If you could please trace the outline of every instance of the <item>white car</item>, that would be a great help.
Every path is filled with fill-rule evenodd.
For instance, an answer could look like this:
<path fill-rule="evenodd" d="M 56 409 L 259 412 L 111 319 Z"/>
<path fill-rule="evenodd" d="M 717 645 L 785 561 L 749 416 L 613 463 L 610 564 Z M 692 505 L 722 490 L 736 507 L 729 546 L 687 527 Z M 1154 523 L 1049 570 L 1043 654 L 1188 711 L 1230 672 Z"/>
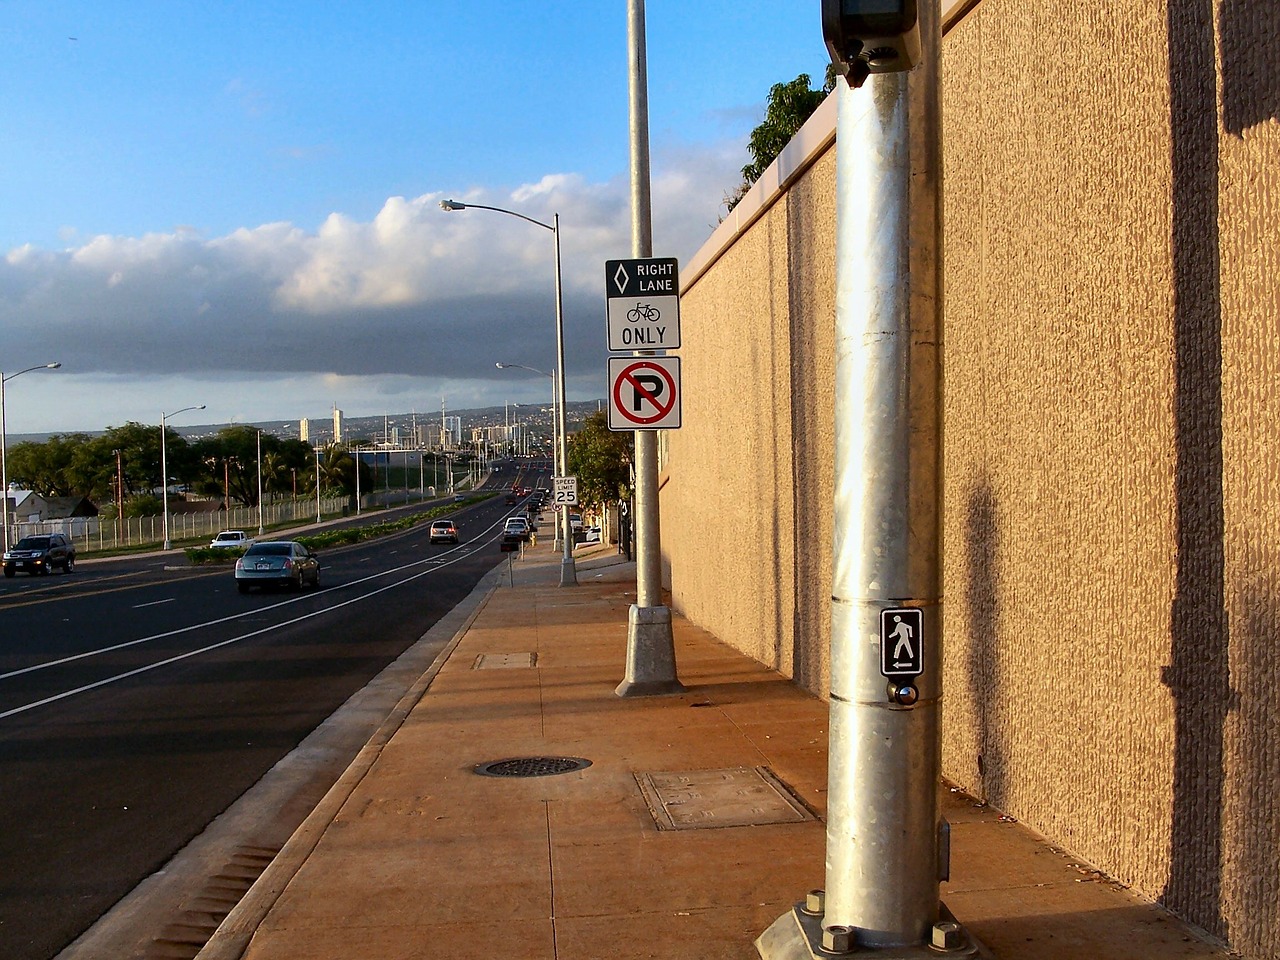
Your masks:
<path fill-rule="evenodd" d="M 531 529 L 528 520 L 522 516 L 514 516 L 507 519 L 504 529 L 504 537 L 518 537 L 522 540 L 527 542 L 530 537 Z"/>
<path fill-rule="evenodd" d="M 218 533 L 210 543 L 210 548 L 246 548 L 252 545 L 255 541 L 246 535 L 245 531 L 235 530 L 228 530 Z"/>

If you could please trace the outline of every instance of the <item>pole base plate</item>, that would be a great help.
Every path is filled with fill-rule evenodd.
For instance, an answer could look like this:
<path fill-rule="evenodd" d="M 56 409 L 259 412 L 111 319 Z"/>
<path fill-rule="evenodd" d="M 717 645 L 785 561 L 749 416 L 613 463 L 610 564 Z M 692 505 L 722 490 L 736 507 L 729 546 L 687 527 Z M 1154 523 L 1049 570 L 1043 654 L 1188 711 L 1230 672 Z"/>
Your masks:
<path fill-rule="evenodd" d="M 990 953 L 962 927 L 956 923 L 944 906 L 940 905 L 942 918 L 937 926 L 947 925 L 954 946 L 943 947 L 926 944 L 898 946 L 867 946 L 856 943 L 856 929 L 852 931 L 854 942 L 848 950 L 831 950 L 824 947 L 823 916 L 805 911 L 805 902 L 799 902 L 789 912 L 778 918 L 754 943 L 761 960 L 833 960 L 844 957 L 856 960 L 992 960 Z"/>

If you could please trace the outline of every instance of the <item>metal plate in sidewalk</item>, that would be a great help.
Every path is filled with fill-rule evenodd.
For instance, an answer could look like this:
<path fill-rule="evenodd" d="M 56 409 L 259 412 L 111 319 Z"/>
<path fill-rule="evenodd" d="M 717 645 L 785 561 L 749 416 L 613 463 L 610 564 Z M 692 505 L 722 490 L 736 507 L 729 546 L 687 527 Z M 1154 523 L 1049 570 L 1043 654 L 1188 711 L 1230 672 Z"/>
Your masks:
<path fill-rule="evenodd" d="M 660 829 L 676 830 L 804 822 L 814 820 L 814 816 L 766 766 L 756 766 L 694 771 L 635 774 L 636 778 L 654 819 Z"/>
<path fill-rule="evenodd" d="M 535 667 L 537 662 L 537 653 L 503 653 L 501 654 L 481 654 L 476 657 L 472 669 L 511 669 Z"/>

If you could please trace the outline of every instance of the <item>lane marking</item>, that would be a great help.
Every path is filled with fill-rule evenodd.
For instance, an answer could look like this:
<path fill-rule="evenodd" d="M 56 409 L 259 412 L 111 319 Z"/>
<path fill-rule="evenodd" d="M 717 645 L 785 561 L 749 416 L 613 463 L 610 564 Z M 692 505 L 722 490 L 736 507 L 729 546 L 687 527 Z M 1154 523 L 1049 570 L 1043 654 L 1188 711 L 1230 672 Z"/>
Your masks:
<path fill-rule="evenodd" d="M 127 648 L 155 640 L 165 639 L 208 627 L 215 626 L 258 615 L 291 604 L 311 599 L 314 595 L 308 594 L 287 599 L 262 607 L 140 638 L 1 673 L 0 681 Z M 461 552 L 463 545 L 458 545 L 433 558 L 414 561 L 351 581 L 327 588 L 326 595 L 338 590 L 356 587 L 381 577 L 395 574 L 414 567 L 428 565 L 434 558 L 435 566 L 428 566 L 428 572 L 440 569 L 469 555 Z M 482 537 L 497 527 L 499 522 L 505 522 L 503 518 L 499 518 L 481 533 Z M 452 553 L 459 553 L 459 557 L 447 562 L 441 562 L 438 558 Z M 498 538 L 493 537 L 485 543 L 496 543 Z M 324 609 L 339 609 L 341 604 Z"/>
<path fill-rule="evenodd" d="M 376 596 L 438 571 L 442 565 L 423 570 L 404 579 L 384 586 L 318 611 L 313 611 L 294 618 L 190 651 L 147 665 L 1 712 L 1 720 L 130 678 L 282 628 L 288 627 Z M 191 627 L 146 639 L 153 639 L 187 631 L 198 627 Z M 442 566 L 448 566 L 467 558 L 461 555 Z M 142 640 L 119 645 L 115 648 L 131 646 Z M 0 676 L 0 678 L 16 675 L 18 671 Z M 232 617 L 210 623 L 217 623 L 236 618 Z M 417 564 L 410 564 L 400 569 L 406 569 Z M 67 660 L 80 659 L 81 655 Z M 498 542 L 496 537 L 490 542 Z"/>
<path fill-rule="evenodd" d="M 135 605 L 131 609 L 138 609 L 170 603 L 175 601 L 175 597 L 162 600 Z"/>

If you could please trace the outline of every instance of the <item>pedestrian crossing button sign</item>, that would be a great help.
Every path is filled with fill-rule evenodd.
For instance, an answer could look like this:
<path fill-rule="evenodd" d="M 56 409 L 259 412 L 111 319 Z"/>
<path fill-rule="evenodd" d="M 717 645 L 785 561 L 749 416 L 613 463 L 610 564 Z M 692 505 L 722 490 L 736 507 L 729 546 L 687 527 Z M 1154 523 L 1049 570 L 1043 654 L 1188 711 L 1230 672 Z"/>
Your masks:
<path fill-rule="evenodd" d="M 923 611 L 918 608 L 891 608 L 880 611 L 881 674 L 887 678 L 917 677 L 923 672 Z"/>

